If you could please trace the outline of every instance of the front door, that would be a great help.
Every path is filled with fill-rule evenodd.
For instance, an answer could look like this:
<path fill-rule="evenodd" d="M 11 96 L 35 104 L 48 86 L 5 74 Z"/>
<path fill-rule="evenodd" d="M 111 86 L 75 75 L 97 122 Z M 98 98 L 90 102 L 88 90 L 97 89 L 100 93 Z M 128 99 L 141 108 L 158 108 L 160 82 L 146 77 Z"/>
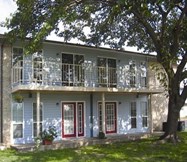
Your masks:
<path fill-rule="evenodd" d="M 84 103 L 82 102 L 70 102 L 66 103 L 62 103 L 62 136 L 63 138 L 67 137 L 71 137 L 82 136 L 84 135 Z"/>
<path fill-rule="evenodd" d="M 112 133 L 116 133 L 117 131 L 117 125 L 116 121 L 117 123 L 116 106 L 116 102 L 105 102 L 105 126 L 106 132 L 107 134 Z M 99 114 L 98 112 L 99 116 L 99 130 L 102 131 L 102 105 L 103 104 L 99 103 Z"/>
<path fill-rule="evenodd" d="M 116 103 L 114 102 L 108 102 L 107 104 L 106 102 L 105 109 L 105 117 L 106 129 L 106 133 L 116 133 Z"/>

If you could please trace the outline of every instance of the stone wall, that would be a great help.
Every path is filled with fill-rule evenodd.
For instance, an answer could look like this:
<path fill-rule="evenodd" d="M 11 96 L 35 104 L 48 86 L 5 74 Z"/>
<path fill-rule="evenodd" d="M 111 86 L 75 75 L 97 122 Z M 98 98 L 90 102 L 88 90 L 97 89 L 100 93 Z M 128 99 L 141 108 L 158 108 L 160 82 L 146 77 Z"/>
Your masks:
<path fill-rule="evenodd" d="M 151 88 L 155 86 L 156 84 L 157 88 L 161 88 L 163 89 L 163 93 L 153 94 L 151 94 L 150 102 L 150 106 L 152 111 L 152 127 L 153 131 L 161 131 L 162 129 L 163 122 L 166 122 L 167 118 L 168 108 L 168 102 L 167 93 L 161 85 L 158 79 L 157 78 L 156 74 L 158 71 L 157 72 L 151 68 L 152 65 L 160 67 L 159 69 L 161 70 L 162 69 L 160 65 L 157 63 L 153 61 L 151 62 L 149 62 L 149 72 L 148 76 L 149 80 L 149 87 Z"/>
<path fill-rule="evenodd" d="M 11 53 L 12 47 L 10 45 L 6 45 L 6 43 L 3 48 L 3 57 L 2 64 L 3 62 L 2 70 L 3 74 L 2 78 L 3 88 L 2 100 L 3 116 L 3 143 L 6 145 L 10 145 L 11 141 L 10 142 L 11 132 Z"/>

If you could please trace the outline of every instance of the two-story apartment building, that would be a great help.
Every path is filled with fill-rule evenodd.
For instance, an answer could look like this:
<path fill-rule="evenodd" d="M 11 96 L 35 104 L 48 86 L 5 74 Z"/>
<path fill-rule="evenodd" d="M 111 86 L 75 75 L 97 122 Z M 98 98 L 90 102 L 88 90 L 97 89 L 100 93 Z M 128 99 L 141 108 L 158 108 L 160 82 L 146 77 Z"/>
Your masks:
<path fill-rule="evenodd" d="M 57 128 L 58 134 L 57 140 L 61 140 L 71 138 L 97 137 L 99 131 L 103 131 L 107 136 L 123 134 L 150 133 L 155 129 L 159 128 L 165 119 L 166 112 L 165 109 L 166 101 L 162 94 L 164 90 L 156 79 L 155 72 L 150 69 L 151 63 L 156 61 L 155 56 L 146 54 L 86 46 L 52 41 L 45 41 L 43 45 L 43 49 L 28 56 L 24 55 L 24 49 L 22 44 L 18 42 L 12 45 L 4 43 L 4 36 L 1 35 L 0 43 L 1 45 L 1 64 L 0 75 L 1 79 L 0 90 L 0 103 L 1 109 L 0 113 L 1 137 L 1 142 L 7 145 L 33 143 L 36 136 L 43 130 L 49 126 L 53 125 Z M 21 96 L 22 100 L 17 99 Z"/>

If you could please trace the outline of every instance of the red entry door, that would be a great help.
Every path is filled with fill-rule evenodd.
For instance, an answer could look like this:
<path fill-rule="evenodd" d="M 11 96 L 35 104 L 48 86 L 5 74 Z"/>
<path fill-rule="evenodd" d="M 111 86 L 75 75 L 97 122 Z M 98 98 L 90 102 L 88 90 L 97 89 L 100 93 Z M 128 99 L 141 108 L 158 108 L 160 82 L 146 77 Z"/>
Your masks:
<path fill-rule="evenodd" d="M 68 137 L 76 137 L 76 133 L 79 136 L 84 136 L 84 103 L 82 102 L 77 102 L 79 103 L 74 102 L 68 103 L 62 103 L 62 136 L 63 138 Z"/>
<path fill-rule="evenodd" d="M 65 137 L 75 137 L 76 135 L 76 104 L 74 103 L 63 103 L 62 106 L 62 136 Z"/>

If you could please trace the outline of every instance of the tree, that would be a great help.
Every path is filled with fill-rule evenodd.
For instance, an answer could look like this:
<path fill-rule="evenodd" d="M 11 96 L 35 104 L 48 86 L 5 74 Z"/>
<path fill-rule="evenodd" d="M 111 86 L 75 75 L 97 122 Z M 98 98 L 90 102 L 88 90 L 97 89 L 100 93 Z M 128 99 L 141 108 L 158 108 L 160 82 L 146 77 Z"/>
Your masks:
<path fill-rule="evenodd" d="M 108 44 L 111 48 L 115 48 L 119 49 L 125 45 L 132 46 L 136 46 L 140 49 L 144 49 L 145 52 L 156 52 L 157 61 L 161 64 L 167 75 L 167 89 L 169 98 L 168 107 L 167 127 L 165 133 L 161 138 L 172 137 L 175 142 L 177 139 L 177 125 L 180 111 L 185 102 L 187 95 L 187 85 L 185 85 L 181 93 L 180 90 L 180 84 L 184 81 L 187 76 L 187 72 L 185 68 L 187 57 L 187 0 L 77 0 L 73 1 L 67 0 L 17 0 L 18 10 L 13 14 L 12 18 L 7 21 L 6 26 L 10 29 L 8 36 L 13 40 L 18 38 L 21 39 L 30 38 L 26 48 L 31 52 L 37 49 L 43 40 L 54 30 L 55 34 L 61 37 L 66 41 L 76 37 L 87 44 L 99 46 L 102 44 Z M 89 35 L 84 33 L 85 27 L 90 29 Z M 177 65 L 176 72 L 173 65 Z"/>

